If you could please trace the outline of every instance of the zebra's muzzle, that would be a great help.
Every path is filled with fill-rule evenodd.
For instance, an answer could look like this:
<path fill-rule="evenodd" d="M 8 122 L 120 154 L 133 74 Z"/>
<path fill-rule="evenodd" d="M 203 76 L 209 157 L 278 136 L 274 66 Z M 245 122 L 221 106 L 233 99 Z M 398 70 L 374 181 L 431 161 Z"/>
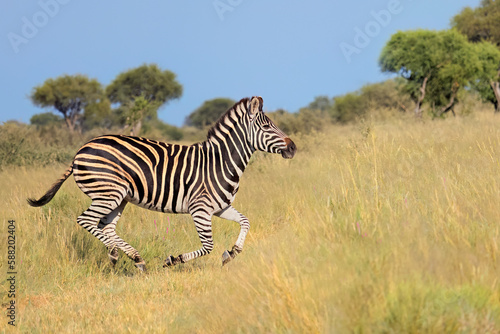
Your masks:
<path fill-rule="evenodd" d="M 289 159 L 293 158 L 297 150 L 295 143 L 288 137 L 284 139 L 287 146 L 286 145 L 286 149 L 281 150 L 281 154 L 283 158 L 288 159 Z"/>

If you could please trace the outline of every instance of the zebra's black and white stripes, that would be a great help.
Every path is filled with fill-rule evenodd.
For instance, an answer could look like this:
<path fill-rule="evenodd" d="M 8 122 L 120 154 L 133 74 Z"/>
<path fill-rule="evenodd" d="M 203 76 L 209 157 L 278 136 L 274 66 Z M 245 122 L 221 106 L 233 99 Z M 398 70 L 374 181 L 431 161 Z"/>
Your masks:
<path fill-rule="evenodd" d="M 170 144 L 138 137 L 111 135 L 98 137 L 85 144 L 77 153 L 71 165 L 60 180 L 39 200 L 28 199 L 31 206 L 42 206 L 50 201 L 63 183 L 72 173 L 79 188 L 92 199 L 91 206 L 77 218 L 77 222 L 104 243 L 108 250 L 111 261 L 116 264 L 119 249 L 126 253 L 142 271 L 146 264 L 137 251 L 116 234 L 116 225 L 127 203 L 132 203 L 147 209 L 164 212 L 191 214 L 202 245 L 200 249 L 174 257 L 170 255 L 165 262 L 165 267 L 188 261 L 211 252 L 213 248 L 212 228 L 211 221 L 213 215 L 240 223 L 240 233 L 233 248 L 223 254 L 223 264 L 241 252 L 250 225 L 248 219 L 231 206 L 239 186 L 240 178 L 255 150 L 281 154 L 285 158 L 293 158 L 297 147 L 262 111 L 262 97 L 244 98 L 226 112 L 209 131 L 206 141 L 188 146 Z"/>

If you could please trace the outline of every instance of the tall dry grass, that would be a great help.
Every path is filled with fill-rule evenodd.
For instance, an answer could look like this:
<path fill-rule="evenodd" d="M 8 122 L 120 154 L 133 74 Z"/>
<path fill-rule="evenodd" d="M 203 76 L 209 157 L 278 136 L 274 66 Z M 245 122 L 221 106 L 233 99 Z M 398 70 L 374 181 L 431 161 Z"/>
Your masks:
<path fill-rule="evenodd" d="M 411 120 L 327 128 L 328 132 L 308 134 L 295 138 L 300 151 L 293 160 L 257 153 L 245 174 L 234 206 L 251 220 L 251 229 L 243 253 L 222 269 L 220 254 L 234 244 L 240 228 L 234 223 L 214 218 L 215 249 L 211 255 L 170 269 L 162 269 L 163 258 L 199 248 L 199 241 L 189 216 L 164 215 L 131 206 L 126 208 L 118 226 L 118 233 L 140 251 L 148 266 L 148 274 L 139 274 L 124 254 L 114 269 L 109 264 L 104 246 L 76 224 L 76 218 L 90 203 L 77 188 L 72 179 L 68 180 L 50 204 L 40 209 L 27 207 L 25 197 L 41 195 L 63 172 L 64 165 L 36 168 L 8 168 L 0 174 L 2 240 L 6 239 L 7 219 L 17 220 L 19 274 L 18 287 L 18 330 L 32 333 L 65 332 L 141 332 L 222 333 L 249 332 L 338 333 L 363 332 L 386 333 L 500 332 L 500 254 L 498 249 L 500 222 L 500 118 L 487 114 L 443 120 L 418 122 Z M 6 249 L 0 249 L 0 272 L 6 273 Z M 0 322 L 0 329 L 8 328 L 4 317 Z M 9 300 L 4 293 L 2 303 Z"/>

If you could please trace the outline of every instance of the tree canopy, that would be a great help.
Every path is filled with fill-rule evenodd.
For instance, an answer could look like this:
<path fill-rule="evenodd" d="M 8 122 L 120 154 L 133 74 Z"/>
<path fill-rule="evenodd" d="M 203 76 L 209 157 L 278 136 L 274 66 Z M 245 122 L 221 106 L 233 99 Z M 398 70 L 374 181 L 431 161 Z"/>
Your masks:
<path fill-rule="evenodd" d="M 83 114 L 82 125 L 82 130 L 86 131 L 96 127 L 109 129 L 113 126 L 118 124 L 118 118 L 111 108 L 110 102 L 107 98 L 103 98 L 98 102 L 92 104 L 86 107 Z"/>
<path fill-rule="evenodd" d="M 346 123 L 352 121 L 370 111 L 377 109 L 390 109 L 407 111 L 406 110 L 410 103 L 409 98 L 401 93 L 397 80 L 387 80 L 387 81 L 379 83 L 365 85 L 358 91 L 339 96 L 333 97 L 333 105 L 330 110 L 330 114 L 334 121 L 342 123 Z"/>
<path fill-rule="evenodd" d="M 408 92 L 415 101 L 416 107 L 415 112 L 417 116 L 421 115 L 421 107 L 425 96 L 427 83 L 436 68 L 438 61 L 438 54 L 434 48 L 430 48 L 427 46 L 437 45 L 437 36 L 435 32 L 424 30 L 419 30 L 415 31 L 405 32 L 400 31 L 393 35 L 383 49 L 379 60 L 379 64 L 383 72 L 391 72 L 399 74 L 408 81 Z"/>
<path fill-rule="evenodd" d="M 155 64 L 146 65 L 146 64 L 124 72 L 118 75 L 109 86 L 106 87 L 106 94 L 112 103 L 126 104 L 135 100 L 135 98 L 142 96 L 148 101 L 158 101 L 160 105 L 165 103 L 172 99 L 180 98 L 182 94 L 182 85 L 177 82 L 175 74 L 168 70 L 162 70 Z"/>
<path fill-rule="evenodd" d="M 451 19 L 451 25 L 461 33 L 467 36 L 470 41 L 474 42 L 487 41 L 497 46 L 500 46 L 500 1 L 496 0 L 482 0 L 479 7 L 473 9 L 467 6 L 463 11 Z"/>
<path fill-rule="evenodd" d="M 175 74 L 168 70 L 162 70 L 155 64 L 145 65 L 126 71 L 118 75 L 109 86 L 106 87 L 106 94 L 111 103 L 119 105 L 116 111 L 120 118 L 122 123 L 131 127 L 131 133 L 136 135 L 140 131 L 142 120 L 146 117 L 156 117 L 158 108 L 162 105 L 173 99 L 179 98 L 182 94 L 183 89 L 181 84 L 177 82 Z"/>
<path fill-rule="evenodd" d="M 51 107 L 62 114 L 66 124 L 71 131 L 80 130 L 82 111 L 90 105 L 97 103 L 103 99 L 103 90 L 101 84 L 95 79 L 90 79 L 86 76 L 82 75 L 65 75 L 52 79 L 48 79 L 41 85 L 35 87 L 32 92 L 30 97 L 32 102 L 36 105 L 45 108 Z"/>
<path fill-rule="evenodd" d="M 331 109 L 333 105 L 333 101 L 327 96 L 321 95 L 323 96 L 318 96 L 306 107 L 309 109 L 314 110 L 327 111 Z"/>
<path fill-rule="evenodd" d="M 227 98 L 214 98 L 216 99 L 207 100 L 187 117 L 185 122 L 187 126 L 188 125 L 196 127 L 201 129 L 213 123 L 226 111 L 230 108 L 236 103 L 234 100 Z"/>
<path fill-rule="evenodd" d="M 500 112 L 500 62 L 499 58 L 500 42 L 500 1 L 490 0 L 482 0 L 480 6 L 473 9 L 469 7 L 466 8 L 452 19 L 452 26 L 458 31 L 467 36 L 470 42 L 478 43 L 475 51 L 480 59 L 481 65 L 478 74 L 477 80 L 473 82 L 472 86 L 477 90 L 484 101 L 491 102 L 495 107 L 495 112 Z M 496 50 L 491 46 L 497 46 Z"/>
<path fill-rule="evenodd" d="M 484 101 L 492 103 L 495 108 L 495 112 L 500 112 L 500 72 L 499 68 L 500 64 L 500 50 L 492 44 L 488 42 L 482 42 L 475 44 L 474 51 L 478 57 L 480 62 L 480 66 L 477 72 L 476 78 L 470 85 L 476 90 Z"/>
<path fill-rule="evenodd" d="M 399 32 L 393 35 L 382 51 L 379 62 L 382 71 L 397 73 L 407 80 L 405 89 L 415 102 L 415 112 L 417 116 L 421 115 L 423 102 L 426 98 L 438 115 L 453 109 L 457 101 L 458 92 L 473 78 L 479 67 L 479 60 L 465 37 L 456 31 L 452 30 L 435 31 L 423 30 Z"/>
<path fill-rule="evenodd" d="M 63 119 L 59 116 L 56 115 L 51 112 L 46 112 L 44 113 L 36 114 L 31 117 L 30 120 L 30 124 L 38 126 L 45 126 L 51 124 L 56 124 L 62 121 Z"/>

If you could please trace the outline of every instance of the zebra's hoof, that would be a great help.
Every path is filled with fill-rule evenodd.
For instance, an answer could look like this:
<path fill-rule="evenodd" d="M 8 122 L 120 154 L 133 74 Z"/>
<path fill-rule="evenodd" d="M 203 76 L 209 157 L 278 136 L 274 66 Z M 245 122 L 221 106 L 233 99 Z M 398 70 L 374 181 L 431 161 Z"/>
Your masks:
<path fill-rule="evenodd" d="M 226 249 L 222 255 L 222 266 L 223 266 L 232 260 L 232 258 L 230 254 Z"/>
<path fill-rule="evenodd" d="M 166 267 L 170 267 L 175 265 L 175 258 L 171 255 L 165 259 L 163 267 L 165 268 Z"/>
<path fill-rule="evenodd" d="M 144 262 L 140 263 L 136 263 L 135 265 L 141 272 L 145 272 L 146 271 L 146 267 Z"/>

